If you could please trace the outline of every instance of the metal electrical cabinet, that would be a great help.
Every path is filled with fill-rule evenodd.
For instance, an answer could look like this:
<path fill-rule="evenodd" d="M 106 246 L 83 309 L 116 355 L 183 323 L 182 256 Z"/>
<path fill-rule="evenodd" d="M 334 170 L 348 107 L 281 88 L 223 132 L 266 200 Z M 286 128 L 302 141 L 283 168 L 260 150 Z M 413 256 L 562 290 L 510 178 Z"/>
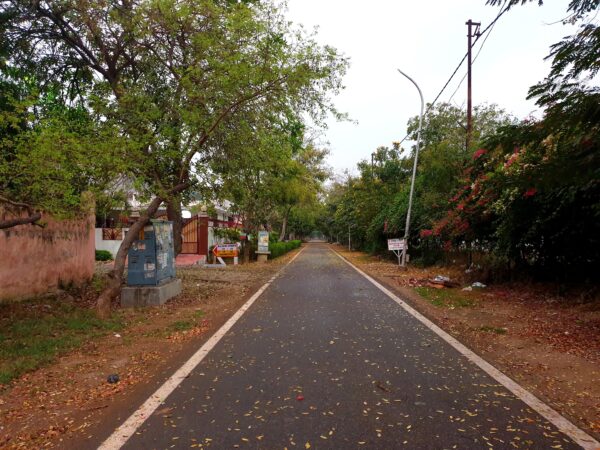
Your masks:
<path fill-rule="evenodd" d="M 140 233 L 139 239 L 134 241 L 128 253 L 128 267 L 127 284 L 130 286 L 145 286 L 149 285 L 154 286 L 159 285 L 175 277 L 173 230 L 172 222 L 167 221 L 153 220 L 150 225 L 146 226 Z"/>

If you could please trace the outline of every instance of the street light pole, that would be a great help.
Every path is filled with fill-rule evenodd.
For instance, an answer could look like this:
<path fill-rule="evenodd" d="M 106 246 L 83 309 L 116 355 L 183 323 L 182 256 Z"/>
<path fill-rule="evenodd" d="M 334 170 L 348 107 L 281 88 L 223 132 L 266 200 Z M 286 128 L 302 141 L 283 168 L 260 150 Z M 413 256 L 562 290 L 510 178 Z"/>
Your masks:
<path fill-rule="evenodd" d="M 351 251 L 351 236 L 350 225 L 348 225 L 348 250 Z"/>
<path fill-rule="evenodd" d="M 410 222 L 413 197 L 418 158 L 420 147 L 422 123 L 424 110 L 424 99 L 421 90 L 415 81 L 409 76 L 399 69 L 397 69 L 399 73 L 405 77 L 415 85 L 419 93 L 421 101 L 421 107 L 416 149 L 414 160 L 412 177 L 409 198 L 409 202 L 406 221 L 404 240 L 404 246 L 402 252 L 401 267 L 406 268 L 406 256 L 408 243 Z"/>

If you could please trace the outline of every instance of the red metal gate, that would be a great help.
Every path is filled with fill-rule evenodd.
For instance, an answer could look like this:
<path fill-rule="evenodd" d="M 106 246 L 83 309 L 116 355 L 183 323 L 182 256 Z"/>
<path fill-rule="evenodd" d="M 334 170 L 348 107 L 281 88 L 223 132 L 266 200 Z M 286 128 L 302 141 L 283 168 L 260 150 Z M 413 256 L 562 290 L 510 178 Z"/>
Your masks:
<path fill-rule="evenodd" d="M 195 216 L 185 221 L 182 230 L 182 249 L 181 253 L 186 254 L 192 254 L 207 255 L 208 249 L 208 217 L 201 217 Z"/>
<path fill-rule="evenodd" d="M 199 222 L 197 216 L 189 219 L 184 224 L 182 230 L 182 249 L 181 253 L 186 254 L 198 254 L 198 227 Z"/>

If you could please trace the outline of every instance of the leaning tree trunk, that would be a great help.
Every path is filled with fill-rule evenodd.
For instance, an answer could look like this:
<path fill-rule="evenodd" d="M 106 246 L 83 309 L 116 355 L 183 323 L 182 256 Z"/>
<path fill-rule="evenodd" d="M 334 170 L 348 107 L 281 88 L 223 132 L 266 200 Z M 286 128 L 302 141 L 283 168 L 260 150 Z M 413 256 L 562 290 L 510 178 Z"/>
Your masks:
<path fill-rule="evenodd" d="M 111 301 L 118 296 L 120 292 L 127 254 L 131 245 L 137 238 L 140 232 L 157 211 L 163 200 L 157 196 L 150 204 L 146 210 L 134 224 L 130 227 L 123 240 L 116 255 L 113 268 L 108 275 L 108 282 L 98 298 L 96 304 L 96 311 L 98 316 L 103 319 L 110 317 Z"/>
<path fill-rule="evenodd" d="M 96 304 L 96 312 L 100 318 L 108 318 L 110 314 L 111 301 L 120 294 L 120 289 L 125 268 L 125 263 L 128 251 L 132 243 L 138 237 L 139 233 L 158 210 L 163 201 L 163 197 L 156 197 L 151 202 L 148 207 L 136 222 L 130 228 L 120 246 L 116 256 L 113 268 L 108 275 L 108 281 L 106 286 L 98 298 Z M 174 195 L 179 193 L 189 187 L 189 182 L 182 182 L 168 191 L 165 195 Z"/>
<path fill-rule="evenodd" d="M 180 196 L 174 196 L 167 203 L 167 214 L 168 220 L 173 222 L 173 227 L 174 249 L 175 256 L 179 255 L 182 250 L 182 240 L 183 220 L 181 212 L 181 201 Z"/>

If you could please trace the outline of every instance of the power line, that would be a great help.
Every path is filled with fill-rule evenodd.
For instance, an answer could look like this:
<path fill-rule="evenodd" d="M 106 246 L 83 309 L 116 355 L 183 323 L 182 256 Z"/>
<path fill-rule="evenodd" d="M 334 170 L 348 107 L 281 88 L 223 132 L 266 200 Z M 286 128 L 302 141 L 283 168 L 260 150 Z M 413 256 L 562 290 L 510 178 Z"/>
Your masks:
<path fill-rule="evenodd" d="M 443 93 L 454 77 L 468 56 L 468 51 L 463 57 L 447 81 L 437 95 L 433 101 L 428 106 L 425 112 L 426 115 L 433 107 L 437 101 Z M 472 45 L 473 48 L 482 36 L 492 29 L 496 23 L 500 18 L 505 13 L 510 9 L 510 3 L 508 3 L 498 14 L 495 18 L 476 38 Z M 484 40 L 475 58 L 476 59 L 479 54 L 489 35 L 489 33 Z M 406 133 L 408 134 L 400 141 L 400 145 L 407 139 L 410 133 Z M 459 85 L 464 81 L 464 76 Z M 453 94 L 451 98 L 455 95 Z"/>

